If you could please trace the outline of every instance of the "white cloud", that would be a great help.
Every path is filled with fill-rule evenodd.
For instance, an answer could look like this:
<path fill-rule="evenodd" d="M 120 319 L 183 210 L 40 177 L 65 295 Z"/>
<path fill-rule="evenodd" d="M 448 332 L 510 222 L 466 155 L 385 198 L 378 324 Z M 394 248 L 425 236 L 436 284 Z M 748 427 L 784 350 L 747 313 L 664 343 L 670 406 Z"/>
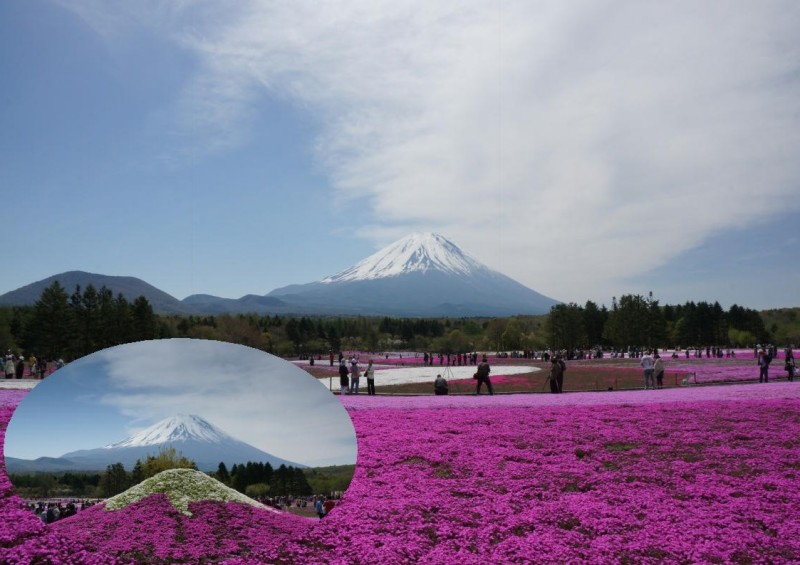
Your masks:
<path fill-rule="evenodd" d="M 99 404 L 114 408 L 130 419 L 129 435 L 165 418 L 177 414 L 198 414 L 238 439 L 281 457 L 303 463 L 319 459 L 355 461 L 356 447 L 354 431 L 348 415 L 339 402 L 306 372 L 281 359 L 241 345 L 204 340 L 170 339 L 134 343 L 113 348 L 94 354 L 105 362 L 104 373 L 97 388 Z"/>
<path fill-rule="evenodd" d="M 229 149 L 247 138 L 246 124 L 262 96 L 279 96 L 316 115 L 324 129 L 315 147 L 341 200 L 364 199 L 370 206 L 361 234 L 383 244 L 416 228 L 442 232 L 487 264 L 556 299 L 580 300 L 624 291 L 623 280 L 657 267 L 722 230 L 748 225 L 798 202 L 799 150 L 800 8 L 794 1 L 705 3 L 415 2 L 375 2 L 364 3 L 250 2 L 210 16 L 208 5 L 173 11 L 157 26 L 198 57 L 200 72 L 179 96 L 178 126 L 203 139 L 208 151 Z"/>

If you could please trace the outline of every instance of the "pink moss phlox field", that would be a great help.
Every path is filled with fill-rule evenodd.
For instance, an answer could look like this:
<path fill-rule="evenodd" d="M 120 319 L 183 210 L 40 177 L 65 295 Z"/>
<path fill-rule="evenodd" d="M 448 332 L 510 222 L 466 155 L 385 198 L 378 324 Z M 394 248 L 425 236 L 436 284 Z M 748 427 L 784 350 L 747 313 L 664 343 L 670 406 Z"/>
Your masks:
<path fill-rule="evenodd" d="M 341 397 L 355 424 L 359 444 L 357 472 L 341 504 L 326 519 L 273 523 L 273 516 L 237 504 L 193 503 L 191 519 L 177 513 L 162 496 L 153 496 L 119 511 L 107 512 L 98 505 L 46 528 L 14 496 L 3 468 L 1 475 L 0 563 L 202 562 L 208 560 L 235 565 L 276 562 L 281 563 L 485 563 L 489 562 L 784 563 L 800 562 L 800 419 L 800 386 L 796 383 L 775 383 L 618 392 L 442 397 Z M 0 407 L 0 423 L 4 429 L 14 405 L 10 402 Z"/>
<path fill-rule="evenodd" d="M 68 519 L 57 522 L 52 527 L 66 538 L 93 552 L 117 556 L 134 562 L 163 563 L 196 563 L 216 561 L 232 556 L 255 557 L 264 562 L 280 561 L 285 551 L 313 525 L 313 521 L 287 514 L 277 515 L 271 512 L 240 503 L 199 502 L 190 504 L 191 518 L 174 509 L 166 495 L 158 493 L 147 497 L 120 510 L 106 511 L 101 504 Z"/>
<path fill-rule="evenodd" d="M 800 559 L 800 523 L 794 518 L 800 508 L 798 449 L 800 445 L 800 399 L 605 405 L 602 410 L 592 405 L 563 406 L 427 409 L 365 409 L 352 411 L 359 439 L 359 468 L 347 496 L 360 508 L 348 509 L 367 530 L 341 536 L 342 545 L 369 559 L 381 557 L 393 561 L 449 562 L 456 559 L 467 562 L 549 561 L 790 562 Z"/>
<path fill-rule="evenodd" d="M 469 395 L 429 396 L 388 396 L 346 395 L 338 398 L 351 413 L 361 410 L 384 409 L 412 410 L 417 409 L 454 408 L 529 407 L 533 408 L 551 406 L 598 406 L 629 404 L 663 404 L 702 401 L 800 399 L 800 382 L 782 382 L 735 384 L 723 386 L 684 387 L 655 390 L 647 390 L 572 392 L 557 395 L 549 394 L 498 394 L 491 396 L 485 393 L 478 396 Z"/>

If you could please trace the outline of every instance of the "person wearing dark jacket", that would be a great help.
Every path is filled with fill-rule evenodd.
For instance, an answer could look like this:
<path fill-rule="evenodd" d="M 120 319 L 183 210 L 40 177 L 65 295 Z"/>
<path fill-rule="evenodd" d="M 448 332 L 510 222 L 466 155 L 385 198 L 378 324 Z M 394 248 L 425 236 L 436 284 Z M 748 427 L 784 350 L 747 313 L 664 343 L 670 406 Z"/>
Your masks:
<path fill-rule="evenodd" d="M 434 385 L 434 389 L 435 395 L 449 395 L 449 388 L 446 378 L 445 380 L 440 373 L 436 378 Z"/>
<path fill-rule="evenodd" d="M 563 390 L 563 380 L 565 365 L 564 361 L 562 360 L 560 356 L 554 356 L 550 359 L 552 364 L 549 379 L 551 393 L 561 393 Z"/>
<path fill-rule="evenodd" d="M 349 384 L 349 380 L 348 376 L 349 372 L 345 362 L 341 359 L 339 366 L 339 370 L 341 391 L 341 395 L 346 395 L 348 392 Z"/>
<path fill-rule="evenodd" d="M 477 383 L 475 395 L 479 395 L 483 383 L 486 384 L 490 395 L 494 394 L 492 385 L 489 378 L 490 370 L 486 355 L 484 355 L 481 362 L 478 366 L 475 376 Z"/>

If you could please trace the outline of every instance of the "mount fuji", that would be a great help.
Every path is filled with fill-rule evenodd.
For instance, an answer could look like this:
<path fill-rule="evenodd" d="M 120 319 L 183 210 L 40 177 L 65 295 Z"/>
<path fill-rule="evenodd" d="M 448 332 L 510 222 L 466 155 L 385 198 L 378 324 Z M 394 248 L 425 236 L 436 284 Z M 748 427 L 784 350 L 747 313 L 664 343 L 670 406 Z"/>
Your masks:
<path fill-rule="evenodd" d="M 91 283 L 97 288 L 104 285 L 126 295 L 130 301 L 141 291 L 159 313 L 206 314 L 242 313 L 304 315 L 368 315 L 410 317 L 486 317 L 547 313 L 558 301 L 543 295 L 480 263 L 442 235 L 431 233 L 412 233 L 339 273 L 311 283 L 291 285 L 273 290 L 265 295 L 250 294 L 236 299 L 203 294 L 191 295 L 180 301 L 140 280 L 135 292 L 118 286 L 124 278 L 84 273 L 63 273 L 0 296 L 0 305 L 32 304 L 51 282 L 58 279 L 65 288 L 74 287 L 76 281 L 83 287 Z"/>
<path fill-rule="evenodd" d="M 414 233 L 388 246 L 351 267 L 318 282 L 301 285 L 292 285 L 274 290 L 267 295 L 283 302 L 289 309 L 293 306 L 307 310 L 350 314 L 412 316 L 504 316 L 519 314 L 544 314 L 558 302 L 524 286 L 510 278 L 485 266 L 443 236 L 435 233 Z"/>
<path fill-rule="evenodd" d="M 120 462 L 130 471 L 138 459 L 146 459 L 147 455 L 157 455 L 160 449 L 171 447 L 184 456 L 194 461 L 200 471 L 216 471 L 220 462 L 224 462 L 229 469 L 234 464 L 242 464 L 250 461 L 270 463 L 275 469 L 282 464 L 301 468 L 305 466 L 275 456 L 234 438 L 198 415 L 177 415 L 165 419 L 123 440 L 99 448 L 69 452 L 56 459 L 44 458 L 29 460 L 6 458 L 6 465 L 9 472 L 34 472 L 40 470 L 83 470 L 88 471 L 103 470 L 109 465 Z M 40 469 L 40 463 L 47 467 Z"/>

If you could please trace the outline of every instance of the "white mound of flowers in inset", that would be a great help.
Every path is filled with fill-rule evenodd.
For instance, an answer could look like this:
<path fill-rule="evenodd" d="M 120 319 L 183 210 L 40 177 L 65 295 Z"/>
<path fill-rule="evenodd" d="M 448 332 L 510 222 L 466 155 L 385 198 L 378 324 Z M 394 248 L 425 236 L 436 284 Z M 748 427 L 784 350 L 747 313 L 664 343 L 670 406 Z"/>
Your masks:
<path fill-rule="evenodd" d="M 172 505 L 184 515 L 192 516 L 188 506 L 190 502 L 210 501 L 242 503 L 277 513 L 280 511 L 264 505 L 199 471 L 191 469 L 169 469 L 149 478 L 121 493 L 106 500 L 104 510 L 119 510 L 144 498 L 153 494 L 162 493 L 166 494 Z"/>

